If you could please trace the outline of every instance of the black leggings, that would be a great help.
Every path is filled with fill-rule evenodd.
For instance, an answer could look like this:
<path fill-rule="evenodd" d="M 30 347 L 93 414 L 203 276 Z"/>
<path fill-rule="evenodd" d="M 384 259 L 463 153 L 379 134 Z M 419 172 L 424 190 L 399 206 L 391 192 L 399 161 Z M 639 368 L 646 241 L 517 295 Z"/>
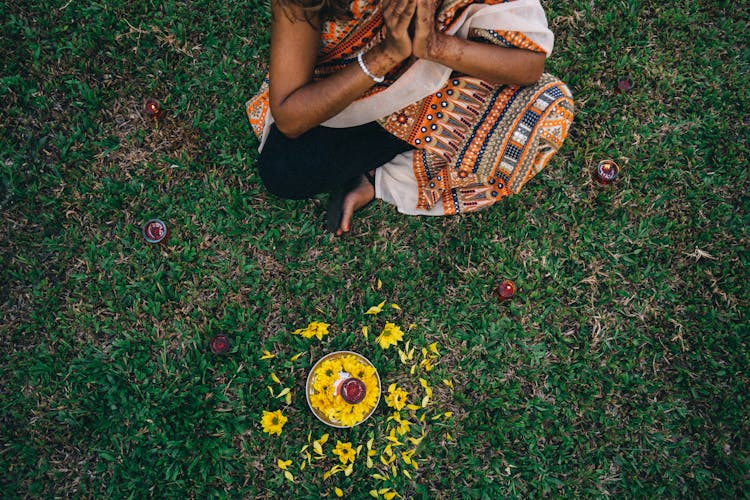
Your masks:
<path fill-rule="evenodd" d="M 363 173 L 385 164 L 398 154 L 410 150 L 412 146 L 391 135 L 374 121 L 360 126 L 348 128 L 332 128 L 317 126 L 295 139 L 291 139 L 283 135 L 273 124 L 258 161 L 259 174 L 268 191 L 282 198 L 305 199 L 319 193 L 329 192 L 341 187 L 356 185 Z"/>

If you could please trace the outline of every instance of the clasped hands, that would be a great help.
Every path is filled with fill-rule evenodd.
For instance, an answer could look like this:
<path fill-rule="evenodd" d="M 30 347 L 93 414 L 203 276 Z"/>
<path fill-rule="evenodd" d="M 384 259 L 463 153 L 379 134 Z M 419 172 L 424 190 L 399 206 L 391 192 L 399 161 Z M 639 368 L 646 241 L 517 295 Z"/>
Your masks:
<path fill-rule="evenodd" d="M 403 60 L 411 56 L 423 59 L 434 59 L 439 52 L 444 38 L 448 36 L 438 31 L 435 26 L 436 6 L 436 0 L 382 0 L 381 5 L 386 31 L 386 37 L 383 43 L 385 50 L 398 60 Z M 413 38 L 410 33 L 410 28 L 413 24 Z"/>

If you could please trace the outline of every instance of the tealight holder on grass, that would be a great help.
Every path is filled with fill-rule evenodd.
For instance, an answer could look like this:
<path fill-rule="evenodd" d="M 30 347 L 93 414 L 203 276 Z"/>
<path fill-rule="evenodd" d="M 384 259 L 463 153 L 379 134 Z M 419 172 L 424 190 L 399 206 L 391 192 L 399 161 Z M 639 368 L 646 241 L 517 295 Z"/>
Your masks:
<path fill-rule="evenodd" d="M 495 288 L 494 292 L 497 297 L 499 302 L 504 302 L 513 298 L 516 294 L 516 287 L 515 283 L 511 280 L 505 279 Z"/>
<path fill-rule="evenodd" d="M 222 333 L 218 335 L 214 336 L 210 343 L 210 349 L 212 353 L 218 355 L 226 353 L 229 349 L 231 345 L 228 337 Z"/>
<path fill-rule="evenodd" d="M 154 219 L 147 220 L 142 229 L 143 236 L 148 244 L 157 244 L 165 242 L 169 234 L 169 230 L 165 222 L 160 219 Z"/>
<path fill-rule="evenodd" d="M 595 181 L 602 185 L 610 185 L 616 182 L 619 177 L 620 167 L 612 160 L 604 160 L 599 162 L 593 173 L 593 177 Z"/>

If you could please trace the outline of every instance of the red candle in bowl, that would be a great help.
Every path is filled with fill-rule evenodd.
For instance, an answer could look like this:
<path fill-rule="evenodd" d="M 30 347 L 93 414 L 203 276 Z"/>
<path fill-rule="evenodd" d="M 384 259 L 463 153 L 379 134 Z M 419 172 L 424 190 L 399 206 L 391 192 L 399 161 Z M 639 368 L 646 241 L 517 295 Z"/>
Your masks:
<path fill-rule="evenodd" d="M 615 89 L 618 93 L 626 93 L 631 91 L 633 87 L 632 81 L 629 77 L 625 76 L 618 79 L 616 84 Z"/>
<path fill-rule="evenodd" d="M 151 219 L 145 223 L 143 227 L 143 235 L 147 242 L 151 244 L 157 244 L 165 241 L 169 233 L 167 225 L 161 219 Z"/>
<path fill-rule="evenodd" d="M 514 282 L 506 278 L 501 284 L 496 287 L 495 292 L 498 298 L 499 302 L 503 302 L 510 299 L 515 296 L 516 292 L 516 286 Z"/>
<path fill-rule="evenodd" d="M 350 404 L 356 404 L 362 401 L 366 394 L 366 385 L 359 379 L 351 377 L 345 380 L 339 385 L 339 392 L 342 398 L 345 401 Z"/>
<path fill-rule="evenodd" d="M 212 339 L 210 343 L 210 348 L 213 354 L 222 354 L 228 351 L 230 346 L 229 338 L 225 335 L 219 334 Z"/>
<path fill-rule="evenodd" d="M 594 179 L 599 183 L 603 185 L 608 185 L 616 182 L 619 176 L 619 167 L 613 160 L 602 160 L 597 166 L 594 172 Z"/>
<path fill-rule="evenodd" d="M 160 103 L 156 99 L 150 98 L 145 101 L 144 106 L 144 111 L 148 116 L 158 120 L 163 112 Z"/>

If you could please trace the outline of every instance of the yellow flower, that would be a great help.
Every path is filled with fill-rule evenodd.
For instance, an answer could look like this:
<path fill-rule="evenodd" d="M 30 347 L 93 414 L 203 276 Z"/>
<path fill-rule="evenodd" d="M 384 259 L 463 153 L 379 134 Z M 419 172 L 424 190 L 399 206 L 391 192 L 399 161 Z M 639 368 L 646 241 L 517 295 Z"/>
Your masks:
<path fill-rule="evenodd" d="M 407 392 L 400 388 L 394 383 L 390 385 L 388 389 L 389 393 L 386 397 L 386 403 L 391 407 L 397 410 L 401 410 L 405 405 L 407 400 L 408 394 Z"/>
<path fill-rule="evenodd" d="M 264 411 L 261 422 L 263 429 L 263 431 L 271 435 L 276 434 L 280 435 L 283 427 L 287 420 L 280 410 L 272 412 Z"/>
<path fill-rule="evenodd" d="M 323 336 L 329 334 L 328 330 L 329 324 L 321 322 L 311 322 L 306 328 L 302 329 L 298 329 L 291 333 L 295 335 L 300 335 L 305 338 L 309 338 L 316 337 L 320 340 L 322 340 Z"/>
<path fill-rule="evenodd" d="M 337 497 L 343 497 L 344 493 L 340 488 L 336 487 L 335 487 L 334 491 Z"/>
<path fill-rule="evenodd" d="M 403 332 L 398 326 L 393 323 L 387 322 L 380 335 L 376 338 L 376 342 L 382 347 L 380 348 L 386 349 L 393 345 L 395 345 L 403 339 Z"/>
<path fill-rule="evenodd" d="M 356 452 L 352 447 L 351 443 L 347 442 L 343 443 L 337 440 L 337 444 L 332 453 L 338 456 L 342 464 L 346 464 L 349 462 L 353 463 L 355 458 Z"/>
<path fill-rule="evenodd" d="M 277 459 L 277 466 L 282 470 L 287 470 L 288 466 L 292 464 L 292 460 L 287 460 Z"/>

